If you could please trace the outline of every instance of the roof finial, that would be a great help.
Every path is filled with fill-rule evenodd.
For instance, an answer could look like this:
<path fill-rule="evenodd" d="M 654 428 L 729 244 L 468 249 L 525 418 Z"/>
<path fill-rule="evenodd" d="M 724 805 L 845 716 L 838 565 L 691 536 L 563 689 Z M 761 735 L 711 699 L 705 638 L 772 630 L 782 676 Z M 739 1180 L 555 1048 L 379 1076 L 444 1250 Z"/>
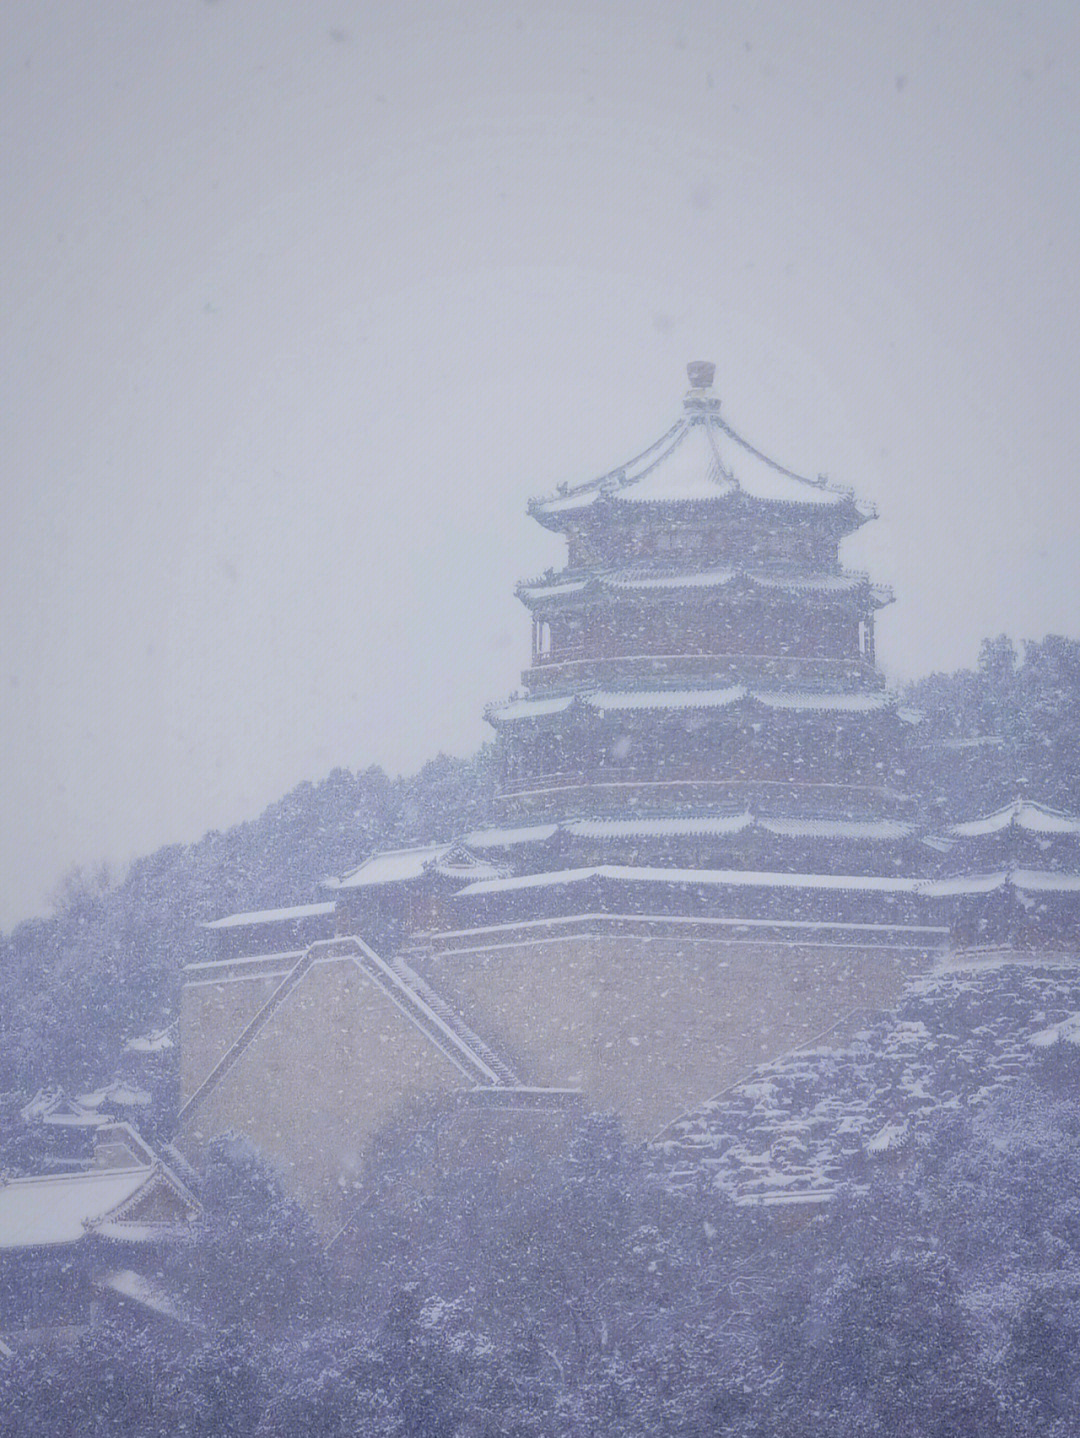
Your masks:
<path fill-rule="evenodd" d="M 715 373 L 715 365 L 707 361 L 694 361 L 687 364 L 687 374 L 691 386 L 684 400 L 684 408 L 691 414 L 691 422 L 695 423 L 703 417 L 719 415 L 720 401 L 712 389 Z"/>

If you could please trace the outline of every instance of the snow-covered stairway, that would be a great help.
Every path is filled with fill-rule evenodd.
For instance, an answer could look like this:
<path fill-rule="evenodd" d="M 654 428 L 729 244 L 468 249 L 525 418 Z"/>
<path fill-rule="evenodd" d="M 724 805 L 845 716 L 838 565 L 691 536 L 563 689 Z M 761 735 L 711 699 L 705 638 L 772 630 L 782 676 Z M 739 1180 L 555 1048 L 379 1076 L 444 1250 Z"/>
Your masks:
<path fill-rule="evenodd" d="M 445 1057 L 478 1088 L 513 1087 L 519 1083 L 515 1075 L 410 968 L 402 964 L 396 969 L 381 958 L 361 939 L 351 936 L 318 941 L 310 946 L 184 1104 L 177 1115 L 177 1128 L 185 1126 L 243 1055 L 257 1035 L 317 962 L 349 957 L 364 974 Z"/>
<path fill-rule="evenodd" d="M 479 1040 L 469 1032 L 449 1007 L 414 974 L 415 986 L 360 939 L 351 938 L 342 942 L 356 945 L 354 957 L 358 965 L 453 1064 L 478 1087 L 502 1086 L 516 1081 L 505 1066 L 500 1064 L 503 1075 L 478 1050 Z M 438 1005 L 438 1011 L 432 1003 L 433 998 Z"/>
<path fill-rule="evenodd" d="M 390 965 L 394 973 L 423 1000 L 432 1011 L 455 1031 L 464 1041 L 488 1066 L 497 1076 L 499 1085 L 516 1088 L 521 1086 L 521 1080 L 509 1064 L 463 1021 L 460 1015 L 402 958 L 398 957 L 391 961 Z"/>

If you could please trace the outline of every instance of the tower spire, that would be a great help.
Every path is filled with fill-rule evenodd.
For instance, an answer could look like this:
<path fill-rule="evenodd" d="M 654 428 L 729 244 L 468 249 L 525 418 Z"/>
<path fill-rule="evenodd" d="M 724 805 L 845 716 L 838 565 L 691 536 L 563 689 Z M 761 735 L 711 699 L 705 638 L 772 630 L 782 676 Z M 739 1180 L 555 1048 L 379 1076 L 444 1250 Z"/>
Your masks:
<path fill-rule="evenodd" d="M 714 413 L 718 411 L 720 402 L 713 389 L 716 366 L 710 361 L 692 361 L 687 364 L 687 374 L 690 386 L 684 401 L 685 408 L 689 411 Z"/>

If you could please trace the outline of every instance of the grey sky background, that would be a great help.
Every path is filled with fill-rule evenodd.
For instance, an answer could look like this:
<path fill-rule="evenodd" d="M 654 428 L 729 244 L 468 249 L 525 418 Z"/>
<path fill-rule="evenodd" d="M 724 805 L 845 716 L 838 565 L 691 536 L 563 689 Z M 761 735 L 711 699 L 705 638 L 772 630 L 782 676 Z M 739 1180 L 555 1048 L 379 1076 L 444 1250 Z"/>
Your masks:
<path fill-rule="evenodd" d="M 687 359 L 715 359 L 727 419 L 781 462 L 851 485 L 883 513 L 845 552 L 898 592 L 879 629 L 879 657 L 895 679 L 974 661 L 981 636 L 1080 632 L 1080 265 L 1080 12 L 1075 3 L 827 3 L 664 0 L 354 4 L 351 0 L 8 0 L 0 9 L 4 542 L 2 630 L 3 843 L 0 924 L 38 913 L 68 865 L 131 856 L 252 816 L 294 784 L 340 765 L 411 770 L 440 750 L 468 754 L 483 740 L 482 704 L 517 687 L 529 629 L 512 584 L 561 560 L 560 545 L 523 514 L 528 497 L 612 466 L 658 436 L 679 413 Z"/>

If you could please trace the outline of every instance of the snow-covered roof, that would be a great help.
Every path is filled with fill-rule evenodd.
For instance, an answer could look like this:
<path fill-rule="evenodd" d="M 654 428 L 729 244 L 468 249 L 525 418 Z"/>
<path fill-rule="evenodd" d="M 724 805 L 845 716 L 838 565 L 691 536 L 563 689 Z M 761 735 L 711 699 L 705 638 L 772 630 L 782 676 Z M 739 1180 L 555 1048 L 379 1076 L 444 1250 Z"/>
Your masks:
<path fill-rule="evenodd" d="M 621 820 L 575 820 L 564 822 L 560 827 L 565 833 L 586 838 L 642 838 L 676 836 L 724 836 L 743 832 L 754 825 L 779 837 L 889 841 L 910 837 L 916 828 L 913 824 L 896 820 L 780 819 L 756 816 L 749 811 L 731 815 Z"/>
<path fill-rule="evenodd" d="M 89 1110 L 77 1100 L 68 1096 L 61 1087 L 40 1089 L 21 1111 L 23 1122 L 40 1122 L 51 1126 L 95 1128 L 105 1121 L 96 1111 Z"/>
<path fill-rule="evenodd" d="M 182 1316 L 171 1297 L 145 1276 L 129 1268 L 105 1271 L 94 1280 L 95 1286 L 113 1293 L 127 1301 L 134 1302 L 162 1316 L 181 1321 Z"/>
<path fill-rule="evenodd" d="M 799 838 L 845 839 L 883 842 L 909 838 L 915 833 L 916 825 L 906 821 L 886 819 L 868 820 L 820 819 L 775 819 L 767 818 L 758 820 L 761 827 L 780 837 Z"/>
<path fill-rule="evenodd" d="M 721 837 L 739 834 L 754 826 L 780 838 L 892 842 L 912 837 L 917 829 L 911 822 L 889 819 L 864 820 L 823 818 L 795 819 L 762 817 L 747 810 L 736 813 L 630 819 L 580 818 L 519 828 L 477 830 L 464 840 L 472 849 L 506 848 L 529 843 L 547 843 L 559 832 L 572 838 L 601 840 L 634 839 L 662 839 L 672 837 Z"/>
<path fill-rule="evenodd" d="M 866 1141 L 866 1151 L 871 1154 L 878 1154 L 895 1150 L 902 1146 L 907 1138 L 909 1131 L 909 1125 L 906 1120 L 901 1122 L 889 1122 L 884 1125 L 871 1137 Z"/>
<path fill-rule="evenodd" d="M 834 693 L 771 691 L 767 692 L 757 691 L 750 696 L 753 700 L 770 708 L 806 711 L 841 712 L 873 712 L 892 707 L 894 703 L 892 696 L 882 691 L 855 693 L 846 692 Z"/>
<path fill-rule="evenodd" d="M 370 856 L 354 870 L 341 878 L 323 881 L 327 887 L 339 889 L 355 889 L 414 881 L 429 873 L 437 873 L 450 878 L 498 878 L 505 874 L 505 870 L 470 853 L 466 844 L 459 840 L 439 844 L 379 852 Z"/>
<path fill-rule="evenodd" d="M 794 888 L 807 890 L 866 891 L 893 893 L 916 893 L 920 882 L 914 878 L 849 875 L 832 875 L 734 870 L 708 870 L 610 865 L 599 865 L 585 868 L 519 876 L 470 884 L 454 897 L 461 899 L 542 887 L 553 887 L 584 883 L 596 879 L 635 883 L 658 883 L 670 885 L 705 885 L 717 887 Z"/>
<path fill-rule="evenodd" d="M 121 1209 L 157 1179 L 161 1172 L 158 1166 L 31 1177 L 0 1182 L 0 1250 L 74 1243 L 112 1220 Z M 142 1233 L 128 1232 L 124 1236 L 139 1239 Z"/>
<path fill-rule="evenodd" d="M 627 820 L 585 819 L 567 821 L 560 826 L 563 832 L 575 837 L 594 839 L 642 838 L 663 838 L 671 836 L 725 836 L 742 832 L 754 823 L 753 815 L 747 811 L 731 815 Z"/>
<path fill-rule="evenodd" d="M 748 692 L 741 684 L 722 688 L 683 690 L 598 691 L 582 696 L 581 702 L 589 707 L 601 712 L 644 709 L 672 710 L 722 708 L 749 698 Z"/>
<path fill-rule="evenodd" d="M 426 870 L 446 877 L 456 879 L 473 879 L 505 877 L 510 871 L 506 868 L 473 854 L 464 842 L 456 841 L 446 847 L 442 853 L 429 863 Z"/>
<path fill-rule="evenodd" d="M 964 875 L 941 879 L 923 881 L 922 892 L 930 897 L 956 897 L 992 893 L 1009 885 L 1022 892 L 1073 892 L 1080 893 L 1080 875 L 1039 870 L 1013 869 L 978 875 Z"/>
<path fill-rule="evenodd" d="M 624 570 L 597 575 L 597 581 L 601 586 L 621 590 L 640 590 L 686 588 L 709 588 L 726 586 L 735 579 L 737 571 L 731 568 L 713 568 L 704 571 L 654 572 L 631 570 Z"/>
<path fill-rule="evenodd" d="M 512 700 L 500 705 L 491 705 L 485 712 L 489 721 L 493 724 L 529 719 L 541 718 L 566 711 L 574 703 L 574 695 L 551 698 Z"/>
<path fill-rule="evenodd" d="M 1013 825 L 1029 832 L 1044 835 L 1067 835 L 1080 836 L 1080 817 L 1050 809 L 1029 799 L 1017 798 L 1013 802 L 990 814 L 973 820 L 955 824 L 948 829 L 948 834 L 959 838 L 980 837 L 1003 831 Z"/>
<path fill-rule="evenodd" d="M 1075 1046 L 1080 1045 L 1080 1013 L 1075 1013 L 1060 1022 L 1043 1029 L 1031 1036 L 1028 1041 L 1031 1046 L 1038 1048 L 1049 1048 L 1060 1042 Z"/>
<path fill-rule="evenodd" d="M 727 587 L 733 584 L 794 593 L 842 594 L 868 588 L 869 581 L 866 573 L 851 571 L 836 573 L 806 573 L 798 571 L 757 571 L 745 568 L 713 567 L 704 569 L 660 567 L 651 564 L 634 568 L 593 572 L 588 575 L 547 577 L 537 582 L 519 584 L 517 594 L 528 605 L 554 600 L 561 600 L 590 591 L 594 594 L 606 591 L 619 594 L 664 594 L 676 591 L 697 591 Z M 891 591 L 883 586 L 873 595 L 880 606 L 892 601 Z"/>
<path fill-rule="evenodd" d="M 755 704 L 780 711 L 843 713 L 869 713 L 894 708 L 894 697 L 885 691 L 853 692 L 784 691 L 752 690 L 741 684 L 728 686 L 687 690 L 644 689 L 620 691 L 597 690 L 560 698 L 525 699 L 489 707 L 485 715 L 493 725 L 540 718 L 567 711 L 574 704 L 599 712 L 654 710 L 699 710 L 725 708 L 741 703 Z"/>
<path fill-rule="evenodd" d="M 1008 877 L 1015 888 L 1028 892 L 1080 892 L 1080 874 L 1072 874 L 1038 870 L 1013 869 Z"/>
<path fill-rule="evenodd" d="M 116 1080 L 97 1090 L 79 1095 L 76 1101 L 82 1108 L 98 1111 L 104 1104 L 109 1103 L 124 1107 L 149 1105 L 152 1096 L 143 1089 L 120 1080 Z"/>
<path fill-rule="evenodd" d="M 327 887 L 340 888 L 355 888 L 411 881 L 422 877 L 428 865 L 443 854 L 450 847 L 447 843 L 384 851 L 371 855 L 355 869 L 341 878 L 325 880 Z"/>
<path fill-rule="evenodd" d="M 561 598 L 585 590 L 590 582 L 586 579 L 571 580 L 559 579 L 520 585 L 517 591 L 523 599 L 537 601 L 555 597 Z"/>
<path fill-rule="evenodd" d="M 165 1051 L 174 1047 L 177 1035 L 177 1026 L 173 1024 L 159 1029 L 151 1030 L 148 1034 L 137 1036 L 126 1041 L 124 1046 L 126 1051 L 136 1053 L 155 1053 Z"/>
<path fill-rule="evenodd" d="M 201 927 L 210 930 L 225 930 L 235 928 L 291 922 L 332 914 L 335 908 L 333 901 L 328 901 L 268 910 L 243 912 L 226 916 L 216 920 L 204 923 Z"/>
<path fill-rule="evenodd" d="M 762 503 L 825 510 L 853 504 L 849 491 L 801 476 L 764 456 L 740 437 L 720 416 L 717 400 L 692 396 L 688 397 L 685 415 L 655 443 L 628 462 L 591 481 L 562 491 L 550 499 L 533 502 L 532 512 L 543 521 L 585 511 L 602 498 L 635 505 L 711 502 L 743 496 Z"/>

